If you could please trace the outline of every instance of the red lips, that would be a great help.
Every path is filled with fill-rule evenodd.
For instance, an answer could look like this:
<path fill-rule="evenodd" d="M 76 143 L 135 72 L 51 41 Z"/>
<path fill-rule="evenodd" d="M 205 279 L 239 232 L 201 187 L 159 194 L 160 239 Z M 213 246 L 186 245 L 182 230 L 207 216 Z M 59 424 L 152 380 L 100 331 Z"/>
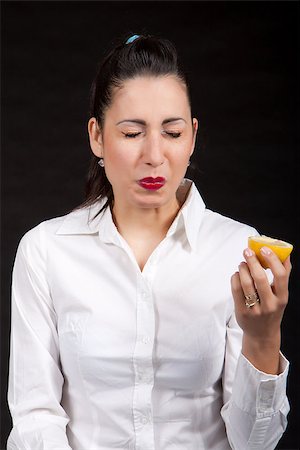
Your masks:
<path fill-rule="evenodd" d="M 161 177 L 157 177 L 155 178 L 151 177 L 147 177 L 138 181 L 139 185 L 145 189 L 150 190 L 157 190 L 164 186 L 165 182 L 166 182 L 165 178 Z"/>

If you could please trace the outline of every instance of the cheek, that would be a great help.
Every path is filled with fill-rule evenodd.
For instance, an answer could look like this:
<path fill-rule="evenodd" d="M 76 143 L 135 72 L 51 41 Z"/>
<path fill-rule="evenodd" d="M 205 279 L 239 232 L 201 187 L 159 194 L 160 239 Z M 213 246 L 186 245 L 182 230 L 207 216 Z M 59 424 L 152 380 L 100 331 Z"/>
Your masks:
<path fill-rule="evenodd" d="M 107 177 L 111 184 L 117 184 L 129 174 L 135 165 L 135 159 L 134 152 L 128 150 L 131 149 L 126 149 L 126 145 L 122 144 L 116 145 L 115 143 L 111 143 L 107 142 L 105 146 L 105 168 Z"/>
<path fill-rule="evenodd" d="M 178 166 L 179 171 L 182 167 L 186 166 L 190 158 L 191 152 L 191 147 L 192 149 L 190 142 L 187 142 L 186 145 L 183 145 L 177 148 L 175 146 L 169 154 L 169 159 L 172 163 L 173 165 Z"/>
<path fill-rule="evenodd" d="M 103 154 L 104 152 L 104 157 L 106 166 L 115 166 L 121 159 L 122 161 L 122 147 L 120 143 L 113 137 L 108 137 L 109 133 L 107 133 L 106 137 L 105 135 Z"/>
<path fill-rule="evenodd" d="M 127 153 L 123 148 L 123 151 L 116 153 L 114 153 L 110 159 L 111 163 L 115 166 L 121 166 L 129 168 L 134 168 L 136 164 L 138 159 L 134 153 L 129 151 Z"/>

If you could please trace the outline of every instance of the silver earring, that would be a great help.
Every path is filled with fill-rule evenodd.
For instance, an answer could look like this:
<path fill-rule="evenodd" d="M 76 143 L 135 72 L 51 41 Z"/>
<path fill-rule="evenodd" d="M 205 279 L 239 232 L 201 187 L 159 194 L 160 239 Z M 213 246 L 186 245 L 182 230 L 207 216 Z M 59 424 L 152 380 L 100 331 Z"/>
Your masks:
<path fill-rule="evenodd" d="M 104 159 L 102 158 L 100 158 L 98 162 L 98 163 L 100 167 L 104 167 Z"/>
<path fill-rule="evenodd" d="M 187 165 L 189 167 L 191 163 L 191 161 L 189 161 Z"/>

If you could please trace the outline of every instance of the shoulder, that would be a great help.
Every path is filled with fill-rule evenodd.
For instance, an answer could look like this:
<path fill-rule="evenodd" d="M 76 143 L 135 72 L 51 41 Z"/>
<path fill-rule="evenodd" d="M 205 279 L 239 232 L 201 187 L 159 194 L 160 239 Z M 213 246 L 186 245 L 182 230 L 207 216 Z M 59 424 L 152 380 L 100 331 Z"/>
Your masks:
<path fill-rule="evenodd" d="M 257 230 L 252 226 L 241 222 L 232 218 L 223 215 L 217 212 L 213 211 L 209 209 L 205 209 L 204 218 L 204 223 L 207 228 L 209 228 L 216 233 L 221 233 L 224 237 L 224 234 L 228 235 L 237 233 L 242 235 L 246 233 L 246 234 L 251 233 L 257 234 Z"/>
<path fill-rule="evenodd" d="M 247 246 L 249 236 L 258 234 L 257 230 L 252 226 L 226 216 L 207 208 L 202 198 L 200 193 L 193 183 L 188 195 L 183 212 L 185 219 L 186 230 L 188 235 L 189 241 L 196 244 L 197 249 L 201 252 L 206 248 L 212 251 L 216 248 L 222 248 L 227 250 L 234 247 L 239 251 Z"/>
<path fill-rule="evenodd" d="M 243 250 L 248 246 L 248 236 L 258 235 L 258 231 L 253 227 L 216 212 L 206 209 L 200 230 L 200 240 L 204 248 L 218 256 L 218 261 L 223 261 L 230 266 L 235 267 L 241 260 Z"/>
<path fill-rule="evenodd" d="M 187 204 L 188 214 L 188 222 L 196 223 L 201 234 L 207 234 L 213 238 L 219 237 L 223 239 L 226 237 L 233 236 L 254 234 L 258 234 L 254 227 L 245 223 L 239 221 L 207 208 L 202 198 L 200 193 L 194 184 L 193 184 Z"/>
<path fill-rule="evenodd" d="M 19 245 L 19 249 L 25 252 L 27 252 L 34 248 L 41 252 L 47 248 L 47 241 L 51 240 L 59 235 L 89 233 L 91 232 L 91 226 L 93 216 L 92 211 L 96 209 L 89 207 L 87 208 L 82 208 L 71 211 L 70 213 L 43 221 L 25 233 L 21 239 Z"/>

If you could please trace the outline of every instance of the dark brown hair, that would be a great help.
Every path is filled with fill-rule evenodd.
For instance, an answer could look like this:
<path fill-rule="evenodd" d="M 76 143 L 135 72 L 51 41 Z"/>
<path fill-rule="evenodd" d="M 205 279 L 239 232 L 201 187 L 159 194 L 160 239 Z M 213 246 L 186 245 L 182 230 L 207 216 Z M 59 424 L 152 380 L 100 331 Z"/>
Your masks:
<path fill-rule="evenodd" d="M 139 35 L 131 42 L 127 43 L 127 39 L 124 40 L 109 51 L 100 64 L 95 78 L 92 84 L 90 94 L 90 117 L 95 117 L 101 130 L 104 124 L 105 112 L 112 103 L 113 89 L 121 86 L 124 81 L 143 75 L 148 75 L 156 77 L 160 76 L 171 75 L 176 76 L 186 87 L 188 99 L 191 107 L 191 101 L 187 77 L 180 65 L 176 49 L 170 41 L 165 39 L 148 35 Z M 92 155 L 86 186 L 86 195 L 84 203 L 80 206 L 90 206 L 100 199 L 106 198 L 107 200 L 100 211 L 113 204 L 113 194 L 112 187 L 106 176 L 104 168 L 99 166 L 97 157 Z"/>

